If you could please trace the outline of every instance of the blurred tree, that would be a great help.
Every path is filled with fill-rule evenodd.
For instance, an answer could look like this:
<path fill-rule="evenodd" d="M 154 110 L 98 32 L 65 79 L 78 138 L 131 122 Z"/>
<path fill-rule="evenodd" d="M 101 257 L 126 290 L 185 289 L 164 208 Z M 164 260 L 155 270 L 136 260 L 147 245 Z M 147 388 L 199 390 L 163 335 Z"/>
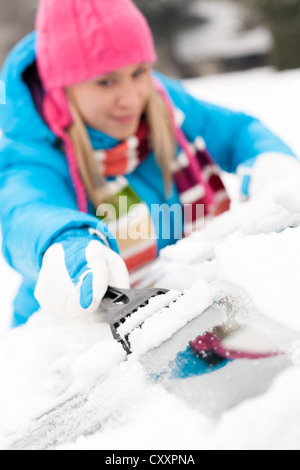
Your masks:
<path fill-rule="evenodd" d="M 273 56 L 273 62 L 280 70 L 296 68 L 300 68 L 300 56 L 299 52 L 300 48 L 300 0 L 234 0 L 243 3 L 261 13 L 265 21 L 269 26 L 274 36 L 275 46 Z"/>

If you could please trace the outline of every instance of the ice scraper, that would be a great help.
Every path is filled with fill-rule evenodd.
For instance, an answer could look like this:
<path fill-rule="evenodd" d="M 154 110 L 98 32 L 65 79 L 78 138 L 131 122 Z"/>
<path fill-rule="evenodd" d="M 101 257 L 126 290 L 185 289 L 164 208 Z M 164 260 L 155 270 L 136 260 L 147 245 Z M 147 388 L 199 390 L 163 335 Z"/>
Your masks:
<path fill-rule="evenodd" d="M 101 305 L 108 314 L 108 320 L 114 339 L 121 343 L 127 354 L 131 353 L 130 343 L 128 339 L 130 332 L 122 338 L 118 331 L 118 330 L 121 325 L 125 323 L 127 319 L 137 312 L 139 308 L 144 307 L 148 304 L 150 299 L 154 297 L 168 293 L 169 291 L 165 289 L 157 288 L 129 289 L 122 289 L 109 286 Z"/>

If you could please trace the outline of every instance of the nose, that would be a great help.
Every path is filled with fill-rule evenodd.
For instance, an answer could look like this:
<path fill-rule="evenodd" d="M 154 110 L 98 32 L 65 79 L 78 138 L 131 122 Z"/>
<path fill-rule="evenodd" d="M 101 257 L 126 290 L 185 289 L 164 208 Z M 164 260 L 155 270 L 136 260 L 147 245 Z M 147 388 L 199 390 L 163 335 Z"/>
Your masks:
<path fill-rule="evenodd" d="M 128 79 L 123 82 L 120 87 L 118 97 L 118 105 L 123 108 L 134 109 L 136 109 L 139 105 L 139 100 L 140 102 L 138 88 L 134 81 L 130 79 Z"/>

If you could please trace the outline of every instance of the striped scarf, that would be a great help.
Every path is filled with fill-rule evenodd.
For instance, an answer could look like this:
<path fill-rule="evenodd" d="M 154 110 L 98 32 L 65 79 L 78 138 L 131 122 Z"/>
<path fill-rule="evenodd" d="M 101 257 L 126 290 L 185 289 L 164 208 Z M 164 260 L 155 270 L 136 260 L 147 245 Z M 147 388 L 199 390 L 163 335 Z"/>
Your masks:
<path fill-rule="evenodd" d="M 148 156 L 152 149 L 149 129 L 146 121 L 143 119 L 136 135 L 107 150 L 95 150 L 94 154 L 103 175 L 107 177 L 116 177 L 113 181 L 107 181 L 107 187 L 110 198 L 107 202 L 112 203 L 115 210 L 110 219 L 112 226 L 109 227 L 114 233 L 119 243 L 120 252 L 130 272 L 136 270 L 157 257 L 157 239 L 150 211 L 146 205 L 130 186 L 125 175 L 132 173 Z M 183 212 L 184 228 L 182 236 L 187 236 L 203 225 L 204 218 L 211 218 L 221 214 L 230 208 L 230 200 L 220 175 L 220 170 L 211 157 L 202 138 L 198 137 L 193 143 L 189 143 L 181 130 L 175 123 L 175 114 L 168 98 L 159 87 L 160 92 L 168 106 L 172 117 L 174 129 L 180 150 L 177 157 L 172 166 L 173 178 L 177 188 Z M 130 239 L 128 224 L 128 211 L 131 206 L 140 207 L 137 218 L 130 223 L 135 223 L 139 233 L 143 232 L 143 236 Z M 126 198 L 127 202 L 126 208 L 120 208 L 120 197 Z M 143 224 L 147 227 L 144 231 L 140 229 Z M 118 218 L 118 226 L 113 225 Z M 107 222 L 107 211 L 104 211 L 106 215 Z M 101 213 L 97 215 L 101 218 Z"/>

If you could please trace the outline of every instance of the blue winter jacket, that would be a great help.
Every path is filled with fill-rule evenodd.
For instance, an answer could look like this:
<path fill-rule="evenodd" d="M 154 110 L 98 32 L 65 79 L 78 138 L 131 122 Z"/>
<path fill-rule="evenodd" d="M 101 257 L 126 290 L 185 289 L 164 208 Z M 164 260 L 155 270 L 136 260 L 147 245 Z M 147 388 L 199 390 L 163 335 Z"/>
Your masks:
<path fill-rule="evenodd" d="M 23 283 L 14 304 L 14 325 L 24 323 L 31 314 L 39 308 L 33 294 L 44 253 L 61 233 L 71 228 L 90 227 L 99 227 L 99 219 L 95 217 L 95 209 L 90 203 L 88 215 L 77 210 L 74 190 L 65 155 L 57 144 L 57 139 L 43 119 L 32 91 L 38 83 L 28 83 L 28 72 L 35 63 L 35 54 L 36 32 L 33 31 L 17 44 L 8 55 L 1 70 L 0 78 L 6 85 L 6 104 L 0 104 L 0 127 L 2 134 L 0 141 L 0 219 L 3 243 L 3 254 L 8 263 L 23 276 Z M 160 74 L 155 74 L 167 89 L 176 107 L 184 113 L 185 117 L 182 128 L 188 139 L 193 142 L 198 135 L 203 137 L 211 154 L 220 167 L 227 172 L 235 172 L 239 165 L 251 166 L 259 154 L 266 152 L 278 152 L 293 155 L 292 151 L 277 137 L 262 125 L 260 121 L 242 113 L 237 113 L 196 99 L 188 94 L 179 81 L 168 79 Z M 172 196 L 166 200 L 164 193 L 162 175 L 155 161 L 154 154 L 150 155 L 128 178 L 129 182 L 138 195 L 148 204 L 174 203 L 179 202 L 179 196 L 174 184 Z M 116 140 L 88 126 L 88 130 L 94 149 L 109 148 L 116 144 Z M 162 249 L 166 244 L 175 243 L 172 235 L 170 240 L 158 239 L 158 250 Z M 247 194 L 247 180 L 243 190 Z"/>

